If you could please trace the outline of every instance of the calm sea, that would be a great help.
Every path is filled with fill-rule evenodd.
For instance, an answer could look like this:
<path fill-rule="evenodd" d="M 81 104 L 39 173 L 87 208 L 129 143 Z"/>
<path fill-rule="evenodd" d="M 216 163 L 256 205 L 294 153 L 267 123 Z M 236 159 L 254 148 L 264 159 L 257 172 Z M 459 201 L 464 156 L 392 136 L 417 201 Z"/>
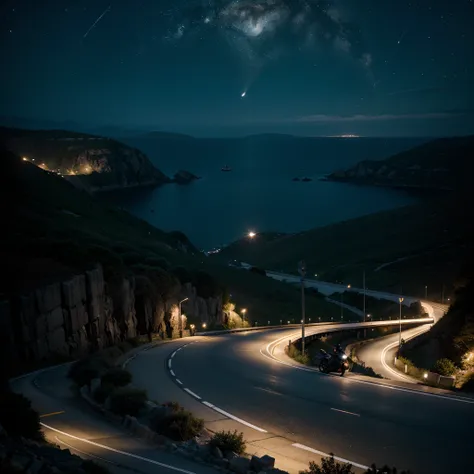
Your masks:
<path fill-rule="evenodd" d="M 317 179 L 335 170 L 346 168 L 364 159 L 382 159 L 426 141 L 422 139 L 373 139 L 299 138 L 276 136 L 260 136 L 244 139 L 137 138 L 121 140 L 142 150 L 158 168 L 171 177 L 179 169 L 187 170 L 203 178 L 187 186 L 167 185 L 151 190 L 137 190 L 113 196 L 114 202 L 155 226 L 167 231 L 179 230 L 185 233 L 198 248 L 207 250 L 224 245 L 243 236 L 249 231 L 298 232 L 379 211 L 405 205 L 415 201 L 414 197 L 400 191 L 321 181 Z M 312 177 L 312 182 L 293 182 L 292 177 Z M 221 172 L 223 165 L 231 166 L 232 172 Z"/>

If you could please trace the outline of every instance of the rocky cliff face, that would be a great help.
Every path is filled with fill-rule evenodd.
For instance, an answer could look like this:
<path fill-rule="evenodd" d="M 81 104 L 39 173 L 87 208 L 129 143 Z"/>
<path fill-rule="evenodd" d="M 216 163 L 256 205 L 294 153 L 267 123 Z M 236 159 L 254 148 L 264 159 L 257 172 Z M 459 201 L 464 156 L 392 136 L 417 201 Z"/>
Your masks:
<path fill-rule="evenodd" d="M 10 364 L 19 361 L 23 364 L 45 360 L 54 356 L 78 357 L 87 353 L 139 335 L 161 332 L 171 337 L 178 331 L 178 301 L 189 298 L 182 306 L 182 312 L 196 321 L 222 323 L 222 298 L 204 299 L 198 296 L 194 287 L 190 284 L 185 284 L 172 296 L 167 299 L 153 302 L 135 294 L 134 278 L 120 278 L 111 283 L 105 283 L 102 270 L 99 265 L 92 269 L 64 280 L 55 282 L 7 300 L 0 302 L 0 341 L 4 359 Z M 186 318 L 183 318 L 183 329 L 186 329 Z"/>
<path fill-rule="evenodd" d="M 47 171 L 61 176 L 80 188 L 91 192 L 129 187 L 158 185 L 171 182 L 171 179 L 158 170 L 142 152 L 112 139 L 64 131 L 34 131 L 10 129 L 1 129 L 0 139 L 7 149 L 20 156 L 23 160 L 28 161 Z"/>

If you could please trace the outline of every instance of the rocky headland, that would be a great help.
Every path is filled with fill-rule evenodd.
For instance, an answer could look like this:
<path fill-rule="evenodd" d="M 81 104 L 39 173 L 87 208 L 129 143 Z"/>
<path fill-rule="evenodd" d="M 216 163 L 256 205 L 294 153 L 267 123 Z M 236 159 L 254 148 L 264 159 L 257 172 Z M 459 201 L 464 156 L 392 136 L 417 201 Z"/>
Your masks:
<path fill-rule="evenodd" d="M 470 186 L 469 180 L 473 173 L 474 136 L 445 138 L 432 141 L 380 161 L 370 160 L 363 161 L 348 169 L 335 171 L 323 180 L 339 181 L 370 185 L 391 187 L 417 191 L 453 191 Z"/>
<path fill-rule="evenodd" d="M 24 161 L 30 162 L 46 171 L 60 176 L 78 188 L 92 193 L 139 187 L 152 187 L 174 182 L 181 184 L 187 184 L 197 177 L 186 171 L 179 171 L 173 180 L 156 168 L 146 155 L 137 149 L 110 138 L 60 130 L 37 131 L 5 128 L 0 128 L 0 142 L 5 148 L 19 156 Z"/>

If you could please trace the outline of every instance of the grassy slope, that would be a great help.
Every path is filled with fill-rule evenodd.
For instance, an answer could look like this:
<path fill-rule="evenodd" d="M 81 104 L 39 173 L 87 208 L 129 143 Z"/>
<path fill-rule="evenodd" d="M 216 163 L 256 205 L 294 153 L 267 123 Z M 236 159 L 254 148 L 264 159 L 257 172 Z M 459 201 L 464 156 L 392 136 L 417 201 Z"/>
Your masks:
<path fill-rule="evenodd" d="M 254 264 L 264 268 L 296 273 L 298 260 L 305 259 L 310 275 L 318 274 L 318 278 L 333 281 L 343 281 L 356 285 L 362 285 L 362 273 L 365 268 L 367 285 L 372 288 L 389 288 L 399 292 L 402 280 L 404 291 L 419 294 L 423 292 L 425 284 L 429 284 L 429 290 L 439 296 L 443 282 L 448 283 L 457 274 L 462 257 L 459 247 L 470 243 L 471 225 L 465 214 L 465 199 L 443 199 L 439 198 L 417 205 L 378 213 L 293 235 L 286 236 L 268 243 L 262 242 L 257 238 L 252 241 L 245 239 L 230 246 L 212 258 L 224 260 L 236 259 Z M 405 257 L 410 257 L 375 272 L 377 266 Z M 437 276 L 442 270 L 443 276 Z"/>
<path fill-rule="evenodd" d="M 191 269 L 205 270 L 215 276 L 220 284 L 227 287 L 238 307 L 247 306 L 249 320 L 277 322 L 281 319 L 298 318 L 299 310 L 299 294 L 297 290 L 282 283 L 213 263 L 196 251 L 183 234 L 166 233 L 127 213 L 105 205 L 100 200 L 80 191 L 59 177 L 49 174 L 8 152 L 2 152 L 2 179 L 11 185 L 6 212 L 3 216 L 3 223 L 8 231 L 1 233 L 1 257 L 4 262 L 0 292 L 12 286 L 23 285 L 26 281 L 26 274 L 36 282 L 77 269 L 89 258 L 100 260 L 135 254 L 137 261 L 145 263 L 151 258 L 164 258 L 173 266 L 181 265 Z M 337 308 L 316 297 L 308 297 L 308 312 L 328 319 L 337 313 Z M 176 249 L 185 244 L 192 251 L 188 254 Z M 39 257 L 48 257 L 32 265 L 30 261 Z M 83 254 L 85 247 L 89 253 Z"/>

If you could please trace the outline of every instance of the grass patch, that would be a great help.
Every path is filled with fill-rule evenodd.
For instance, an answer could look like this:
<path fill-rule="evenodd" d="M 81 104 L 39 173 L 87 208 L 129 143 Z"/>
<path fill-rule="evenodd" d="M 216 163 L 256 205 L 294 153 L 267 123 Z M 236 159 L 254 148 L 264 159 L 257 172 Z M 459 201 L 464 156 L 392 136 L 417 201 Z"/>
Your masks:
<path fill-rule="evenodd" d="M 311 359 L 308 353 L 303 354 L 300 350 L 296 348 L 294 344 L 289 344 L 285 349 L 285 353 L 296 361 L 302 364 L 306 365 L 310 365 L 311 363 Z"/>

